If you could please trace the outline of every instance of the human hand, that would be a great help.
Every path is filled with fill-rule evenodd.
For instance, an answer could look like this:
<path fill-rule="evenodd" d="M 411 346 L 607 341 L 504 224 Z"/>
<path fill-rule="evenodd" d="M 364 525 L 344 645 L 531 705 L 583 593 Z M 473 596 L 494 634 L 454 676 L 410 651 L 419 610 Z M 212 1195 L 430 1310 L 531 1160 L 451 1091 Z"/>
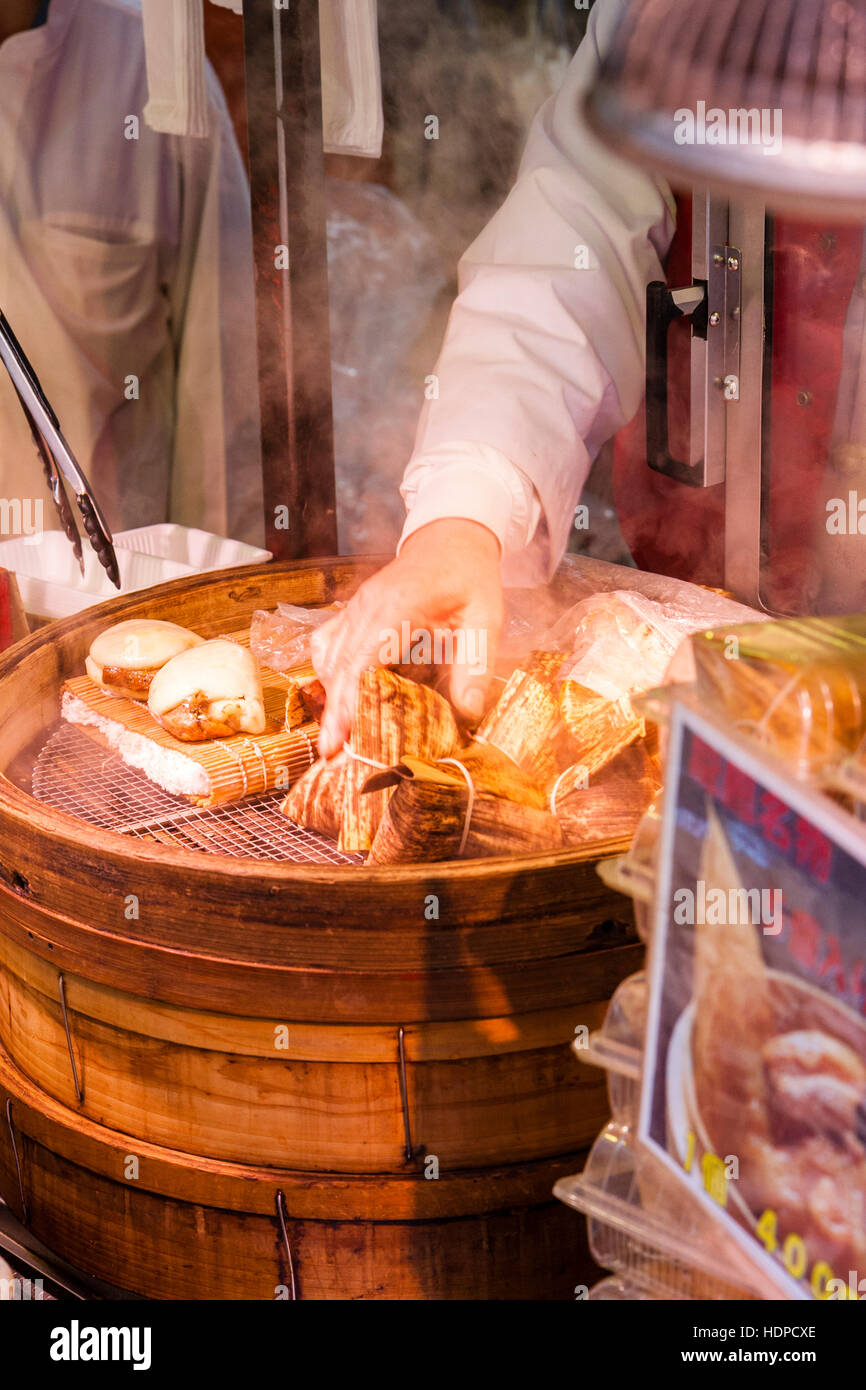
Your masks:
<path fill-rule="evenodd" d="M 413 647 L 421 637 L 429 638 L 429 648 L 450 670 L 448 694 L 459 715 L 474 724 L 482 717 L 504 617 L 499 544 L 493 533 L 479 523 L 453 517 L 431 522 L 407 538 L 398 557 L 362 585 L 344 610 L 314 633 L 312 644 L 313 663 L 328 695 L 318 742 L 320 756 L 330 757 L 339 751 L 349 735 L 361 672 L 372 666 L 401 664 L 393 658 L 406 645 L 405 634 L 410 633 Z"/>

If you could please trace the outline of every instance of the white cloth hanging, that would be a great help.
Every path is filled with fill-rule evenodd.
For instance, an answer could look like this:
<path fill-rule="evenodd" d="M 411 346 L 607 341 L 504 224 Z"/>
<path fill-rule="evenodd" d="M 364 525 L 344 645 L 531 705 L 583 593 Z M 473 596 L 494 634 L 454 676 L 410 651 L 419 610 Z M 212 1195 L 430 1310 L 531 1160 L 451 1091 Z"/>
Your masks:
<path fill-rule="evenodd" d="M 205 137 L 209 132 L 208 98 L 205 77 L 204 15 L 201 0 L 143 0 L 142 13 L 149 98 L 143 113 L 146 124 L 159 133 Z"/>
<path fill-rule="evenodd" d="M 377 18 L 377 0 L 320 0 L 320 44 L 322 67 L 322 87 L 324 144 L 325 152 L 351 154 L 373 158 L 381 156 L 384 123 L 383 116 Z"/>
<path fill-rule="evenodd" d="M 349 153 L 378 159 L 382 152 L 383 120 L 376 0 L 319 0 L 324 147 L 328 153 Z M 150 98 L 143 115 L 149 127 L 164 133 L 202 136 L 208 134 L 203 11 L 203 0 L 142 0 Z M 212 0 L 216 4 L 242 14 L 242 0 Z"/>

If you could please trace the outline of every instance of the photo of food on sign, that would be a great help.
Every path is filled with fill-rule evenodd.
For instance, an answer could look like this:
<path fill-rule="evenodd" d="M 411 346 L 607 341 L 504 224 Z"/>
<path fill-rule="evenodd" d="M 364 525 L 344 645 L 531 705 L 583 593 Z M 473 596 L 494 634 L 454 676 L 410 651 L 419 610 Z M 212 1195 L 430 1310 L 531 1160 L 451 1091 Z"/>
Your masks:
<path fill-rule="evenodd" d="M 806 802 L 801 788 L 765 771 L 719 732 L 695 728 L 693 716 L 684 719 L 671 792 L 672 820 L 654 946 L 653 991 L 640 1126 L 641 1138 L 691 1187 L 784 1293 L 821 1298 L 859 1297 L 866 1288 L 866 949 L 857 916 L 866 888 L 866 861 L 842 815 Z"/>

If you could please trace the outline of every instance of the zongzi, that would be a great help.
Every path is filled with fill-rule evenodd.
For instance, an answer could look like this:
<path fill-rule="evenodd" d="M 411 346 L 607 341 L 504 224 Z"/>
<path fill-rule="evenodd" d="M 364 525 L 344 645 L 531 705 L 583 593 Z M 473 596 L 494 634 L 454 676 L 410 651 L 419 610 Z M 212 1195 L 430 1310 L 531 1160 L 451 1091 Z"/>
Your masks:
<path fill-rule="evenodd" d="M 543 790 L 549 790 L 560 770 L 573 760 L 559 706 L 557 679 L 564 657 L 562 653 L 536 652 L 529 663 L 513 672 L 497 702 L 485 717 L 476 734 L 477 741 L 489 745 L 508 758 Z"/>
<path fill-rule="evenodd" d="M 635 713 L 627 696 L 614 700 L 582 686 L 571 679 L 562 683 L 559 703 L 563 721 L 571 736 L 574 747 L 573 762 L 585 768 L 587 775 L 591 776 L 609 763 L 630 744 L 644 733 L 644 721 Z"/>
<path fill-rule="evenodd" d="M 551 800 L 567 844 L 576 846 L 604 841 L 631 840 L 642 817 L 660 788 L 661 780 L 658 765 L 642 742 L 632 744 L 595 775 L 590 776 L 582 764 L 576 764 L 560 776 Z"/>
<path fill-rule="evenodd" d="M 544 810 L 499 797 L 477 788 L 449 761 L 433 765 L 407 756 L 397 767 L 370 779 L 373 789 L 367 795 L 379 794 L 378 789 L 389 784 L 393 789 L 367 860 L 367 866 L 531 853 L 562 847 L 562 834 L 555 816 Z"/>
<path fill-rule="evenodd" d="M 453 758 L 461 763 L 468 770 L 476 789 L 518 803 L 546 810 L 547 800 L 545 794 L 523 769 L 508 756 L 492 745 L 473 741 L 466 747 L 454 752 Z"/>
<path fill-rule="evenodd" d="M 393 766 L 407 754 L 433 761 L 450 753 L 460 740 L 454 714 L 448 702 L 433 690 L 383 668 L 364 671 L 361 678 L 350 740 L 339 848 L 347 852 L 363 852 L 370 849 L 391 793 L 389 788 L 362 795 L 361 789 L 375 770 Z"/>
<path fill-rule="evenodd" d="M 345 793 L 346 771 L 348 759 L 346 753 L 340 753 L 331 760 L 320 759 L 310 767 L 292 787 L 280 808 L 287 817 L 303 828 L 311 829 L 336 840 L 339 834 Z"/>

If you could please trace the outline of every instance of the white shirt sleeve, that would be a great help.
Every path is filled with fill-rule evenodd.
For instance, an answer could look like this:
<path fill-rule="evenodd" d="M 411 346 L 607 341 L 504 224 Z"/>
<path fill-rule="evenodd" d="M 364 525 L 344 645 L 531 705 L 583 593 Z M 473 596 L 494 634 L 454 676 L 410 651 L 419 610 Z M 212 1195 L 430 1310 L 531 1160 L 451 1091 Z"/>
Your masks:
<path fill-rule="evenodd" d="M 414 465 L 400 488 L 409 513 L 400 542 L 431 521 L 448 515 L 479 521 L 495 534 L 505 555 L 523 549 L 540 519 L 541 507 L 532 484 L 499 450 L 483 444 L 457 441 L 432 448 L 413 459 Z"/>
<path fill-rule="evenodd" d="M 650 279 L 663 278 L 661 263 L 673 234 L 675 201 L 664 183 L 614 155 L 596 139 L 583 120 L 579 105 L 623 10 L 623 0 L 598 0 L 590 15 L 587 32 L 559 92 L 544 105 L 534 121 L 515 185 L 503 206 L 460 261 L 459 289 L 436 370 L 437 397 L 424 403 L 415 447 L 401 489 L 410 514 L 401 540 L 431 520 L 457 516 L 480 521 L 498 536 L 503 549 L 503 574 L 507 583 L 534 583 L 551 576 L 563 552 L 589 465 L 602 444 L 634 416 L 643 394 L 645 288 Z"/>

